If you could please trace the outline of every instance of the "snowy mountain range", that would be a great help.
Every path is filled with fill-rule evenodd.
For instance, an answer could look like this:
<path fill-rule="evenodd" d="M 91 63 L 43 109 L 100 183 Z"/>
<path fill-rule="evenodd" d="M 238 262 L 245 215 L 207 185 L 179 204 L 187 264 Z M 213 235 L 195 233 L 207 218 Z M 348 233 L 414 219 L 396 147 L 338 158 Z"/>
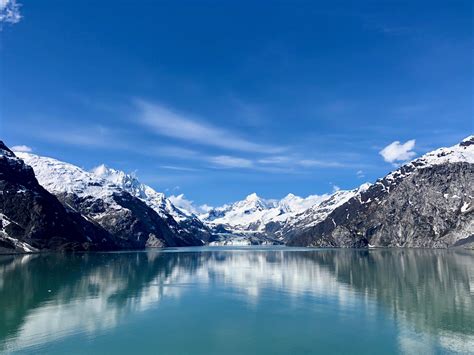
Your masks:
<path fill-rule="evenodd" d="M 448 148 L 440 148 L 404 165 L 355 195 L 345 203 L 332 210 L 324 219 L 313 225 L 308 224 L 304 229 L 300 230 L 291 237 L 288 244 L 301 246 L 372 247 L 447 247 L 474 244 L 474 136 L 470 136 L 455 146 Z"/>
<path fill-rule="evenodd" d="M 101 165 L 89 171 L 55 159 L 22 152 L 13 153 L 2 143 L 0 151 L 0 225 L 0 248 L 18 251 L 32 251 L 45 248 L 106 249 L 118 249 L 209 244 L 214 245 L 284 244 L 304 246 L 340 246 L 345 247 L 400 246 L 446 247 L 474 242 L 473 196 L 474 136 L 470 136 L 457 145 L 449 148 L 440 148 L 402 166 L 373 184 L 366 183 L 353 190 L 335 192 L 331 194 L 313 195 L 304 198 L 289 194 L 280 200 L 260 198 L 255 192 L 241 201 L 215 208 L 208 208 L 203 212 L 192 206 L 175 205 L 170 198 L 139 181 L 136 176 Z M 58 241 L 70 238 L 66 229 L 57 228 L 54 215 L 62 214 L 64 222 L 74 224 L 73 244 L 40 240 L 41 234 L 54 232 Z M 55 206 L 53 215 L 37 216 L 44 212 L 26 213 L 22 206 L 41 206 L 40 211 L 46 211 L 50 206 Z M 37 202 L 36 195 L 44 196 L 44 201 Z"/>
<path fill-rule="evenodd" d="M 84 217 L 78 212 L 64 206 L 58 199 L 39 184 L 35 176 L 33 169 L 16 156 L 13 152 L 0 141 L 0 253 L 33 252 L 45 249 L 62 250 L 106 250 L 117 249 L 119 246 L 108 233 L 93 222 Z"/>
<path fill-rule="evenodd" d="M 317 204 L 329 196 L 327 195 L 319 196 L 315 195 L 304 198 L 290 194 L 280 200 L 269 200 L 259 197 L 256 193 L 252 193 L 243 200 L 234 203 L 230 205 L 226 205 L 212 209 L 207 213 L 200 216 L 203 220 L 213 225 L 224 225 L 231 226 L 236 229 L 251 230 L 262 230 L 266 224 L 271 221 L 282 221 Z"/>
<path fill-rule="evenodd" d="M 156 192 L 148 186 L 141 184 L 131 176 L 102 166 L 89 172 L 71 164 L 47 157 L 43 157 L 28 153 L 17 152 L 17 156 L 32 168 L 39 183 L 49 192 L 54 195 L 67 207 L 80 213 L 86 218 L 101 226 L 125 247 L 133 248 L 190 245 L 198 245 L 202 243 L 195 234 L 183 229 L 173 217 L 177 212 L 167 202 L 163 195 Z M 186 218 L 180 216 L 181 221 Z"/>
<path fill-rule="evenodd" d="M 209 229 L 198 217 L 191 212 L 177 207 L 167 198 L 164 193 L 158 192 L 149 186 L 142 183 L 132 174 L 126 174 L 125 172 L 106 167 L 105 165 L 100 165 L 92 170 L 93 174 L 109 182 L 143 201 L 165 219 L 173 230 L 184 237 L 189 236 L 197 237 L 207 243 L 212 237 Z"/>
<path fill-rule="evenodd" d="M 209 227 L 216 234 L 221 236 L 220 240 L 224 239 L 224 245 L 226 242 L 226 236 L 240 237 L 239 244 L 248 244 L 257 243 L 258 238 L 266 243 L 282 243 L 282 239 L 271 233 L 267 233 L 266 227 L 270 223 L 282 223 L 313 206 L 318 204 L 330 196 L 328 195 L 314 195 L 303 198 L 290 194 L 280 200 L 270 199 L 264 199 L 254 193 L 247 196 L 244 200 L 228 205 L 211 209 L 206 213 L 199 216 Z M 235 239 L 231 242 L 234 243 Z"/>

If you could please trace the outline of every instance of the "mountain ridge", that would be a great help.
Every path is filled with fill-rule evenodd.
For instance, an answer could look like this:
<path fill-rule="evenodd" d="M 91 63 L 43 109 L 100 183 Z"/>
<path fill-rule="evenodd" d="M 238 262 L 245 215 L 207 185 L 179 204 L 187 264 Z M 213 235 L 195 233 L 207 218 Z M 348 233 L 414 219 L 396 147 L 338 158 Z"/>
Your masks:
<path fill-rule="evenodd" d="M 127 192 L 143 201 L 160 215 L 164 219 L 166 220 L 172 230 L 176 233 L 189 238 L 196 237 L 206 242 L 212 239 L 212 235 L 210 231 L 198 217 L 191 212 L 186 211 L 177 207 L 166 197 L 164 193 L 158 192 L 149 186 L 142 183 L 132 174 L 128 174 L 122 171 L 113 169 L 102 164 L 90 171 L 95 175 L 112 183 Z"/>
<path fill-rule="evenodd" d="M 473 197 L 474 193 L 474 136 L 469 136 L 455 146 L 437 149 L 407 163 L 378 180 L 374 184 L 331 212 L 324 220 L 292 237 L 288 244 L 296 246 L 365 247 L 447 247 L 474 243 Z"/>
<path fill-rule="evenodd" d="M 136 197 L 113 182 L 92 172 L 86 171 L 74 165 L 51 158 L 23 152 L 17 155 L 32 167 L 38 180 L 46 189 L 57 197 L 63 204 L 77 211 L 87 218 L 93 221 L 113 235 L 122 248 L 138 249 L 148 247 L 180 246 L 191 245 L 203 245 L 201 241 L 192 236 L 184 236 L 177 233 L 174 229 L 177 224 L 171 216 L 166 220 L 140 198 Z"/>
<path fill-rule="evenodd" d="M 303 198 L 290 193 L 281 199 L 265 199 L 252 192 L 243 200 L 210 209 L 198 215 L 181 206 L 177 207 L 164 194 L 140 182 L 135 175 L 101 165 L 89 171 L 55 159 L 22 152 L 14 153 L 1 142 L 0 149 L 0 185 L 3 189 L 0 214 L 0 240 L 7 248 L 18 251 L 36 251 L 45 248 L 61 248 L 74 250 L 105 249 L 131 249 L 151 247 L 202 245 L 288 244 L 293 246 L 342 247 L 429 247 L 442 248 L 472 244 L 474 240 L 473 196 L 474 158 L 474 136 L 471 135 L 452 147 L 440 148 L 404 164 L 372 184 L 366 183 L 353 190 L 339 190 L 331 194 L 313 195 Z M 31 187 L 30 195 L 34 195 L 33 191 L 41 191 L 47 200 L 59 210 L 63 219 L 76 226 L 71 236 L 72 244 L 68 243 L 67 232 L 54 244 L 40 243 L 25 232 L 16 239 L 10 236 L 19 216 L 11 202 L 23 205 L 20 195 L 25 184 Z M 87 229 L 92 236 L 85 238 Z"/>
<path fill-rule="evenodd" d="M 36 252 L 43 249 L 70 250 L 79 250 L 83 251 L 94 250 L 114 249 L 118 247 L 108 233 L 99 226 L 71 209 L 63 206 L 57 198 L 40 185 L 34 174 L 33 169 L 27 165 L 0 141 L 0 253 L 17 252 Z"/>

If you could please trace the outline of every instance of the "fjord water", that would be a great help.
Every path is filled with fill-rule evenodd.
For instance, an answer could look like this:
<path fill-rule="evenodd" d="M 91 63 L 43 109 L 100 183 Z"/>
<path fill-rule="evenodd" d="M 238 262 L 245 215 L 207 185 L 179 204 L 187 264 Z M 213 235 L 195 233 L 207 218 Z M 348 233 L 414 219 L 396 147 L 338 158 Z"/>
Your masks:
<path fill-rule="evenodd" d="M 474 255 L 473 251 L 431 250 L 325 250 L 270 247 L 266 248 L 194 248 L 111 253 L 67 254 L 47 254 L 0 257 L 0 352 L 23 353 L 93 354 L 98 353 L 223 354 L 374 353 L 467 353 L 474 348 Z"/>

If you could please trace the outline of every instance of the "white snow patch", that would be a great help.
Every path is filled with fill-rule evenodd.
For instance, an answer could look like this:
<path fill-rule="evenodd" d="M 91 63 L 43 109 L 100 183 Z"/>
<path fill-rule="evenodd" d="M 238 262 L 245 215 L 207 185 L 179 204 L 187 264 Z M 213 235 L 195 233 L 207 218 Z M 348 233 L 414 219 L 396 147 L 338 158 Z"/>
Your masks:
<path fill-rule="evenodd" d="M 267 223 L 272 222 L 283 222 L 296 215 L 321 202 L 329 197 L 329 195 L 311 195 L 305 198 L 300 197 L 290 193 L 281 200 L 271 199 L 264 199 L 260 197 L 255 193 L 252 193 L 243 200 L 232 204 L 212 209 L 207 213 L 200 216 L 205 222 L 211 225 L 225 225 L 235 232 L 240 233 L 247 231 L 262 231 Z"/>
<path fill-rule="evenodd" d="M 464 202 L 464 203 L 461 208 L 461 213 L 466 213 L 469 209 L 470 211 L 470 202 Z"/>
<path fill-rule="evenodd" d="M 462 141 L 462 143 L 456 145 L 448 148 L 440 148 L 424 155 L 404 165 L 400 168 L 387 175 L 385 179 L 389 181 L 395 181 L 401 178 L 404 178 L 412 174 L 417 170 L 439 165 L 463 162 L 474 164 L 474 143 L 466 144 L 470 142 L 474 142 L 474 135 L 468 137 Z M 444 198 L 447 198 L 446 194 Z"/>

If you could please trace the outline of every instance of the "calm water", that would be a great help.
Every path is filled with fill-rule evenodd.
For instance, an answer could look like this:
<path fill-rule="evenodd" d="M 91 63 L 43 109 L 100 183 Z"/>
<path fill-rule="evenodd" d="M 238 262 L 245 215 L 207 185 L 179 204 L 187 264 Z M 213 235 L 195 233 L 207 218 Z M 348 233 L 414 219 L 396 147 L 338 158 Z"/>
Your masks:
<path fill-rule="evenodd" d="M 271 248 L 193 248 L 161 251 L 63 255 L 54 254 L 0 257 L 0 351 L 26 353 L 99 353 L 222 354 L 373 353 L 467 353 L 474 350 L 474 253 L 466 251 L 410 250 L 310 250 L 309 249 Z"/>

